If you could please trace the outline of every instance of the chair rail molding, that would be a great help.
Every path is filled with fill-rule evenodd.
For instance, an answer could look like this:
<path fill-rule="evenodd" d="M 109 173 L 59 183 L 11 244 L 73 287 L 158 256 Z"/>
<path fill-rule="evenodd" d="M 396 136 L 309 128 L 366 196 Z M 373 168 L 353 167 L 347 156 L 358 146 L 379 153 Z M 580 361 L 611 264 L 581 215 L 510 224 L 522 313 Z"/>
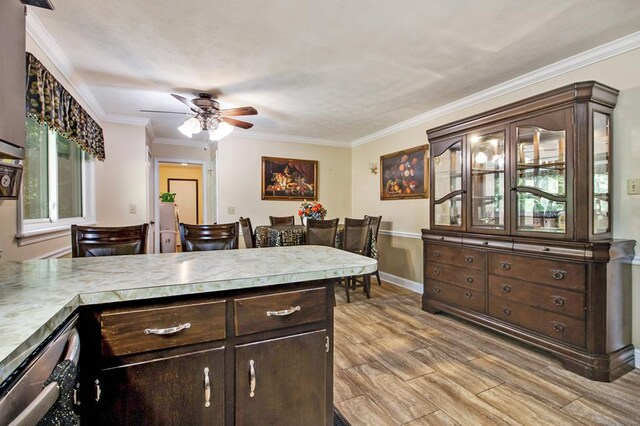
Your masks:
<path fill-rule="evenodd" d="M 379 234 L 397 237 L 411 238 L 416 239 L 421 239 L 421 234 L 419 233 L 408 232 L 400 231 L 386 230 L 380 229 Z"/>

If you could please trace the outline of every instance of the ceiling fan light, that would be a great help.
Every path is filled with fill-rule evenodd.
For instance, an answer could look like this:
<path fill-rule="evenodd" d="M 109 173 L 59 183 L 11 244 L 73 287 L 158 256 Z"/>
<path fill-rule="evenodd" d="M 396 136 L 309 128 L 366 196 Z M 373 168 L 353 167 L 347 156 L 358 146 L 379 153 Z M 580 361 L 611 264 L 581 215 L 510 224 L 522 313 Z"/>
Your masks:
<path fill-rule="evenodd" d="M 182 125 L 178 127 L 178 130 L 187 137 L 191 138 L 193 134 L 197 134 L 202 130 L 200 122 L 196 117 L 191 117 L 185 121 Z"/>
<path fill-rule="evenodd" d="M 212 141 L 218 141 L 222 139 L 232 133 L 234 129 L 234 127 L 225 122 L 220 122 L 216 129 L 210 131 L 209 138 Z"/>

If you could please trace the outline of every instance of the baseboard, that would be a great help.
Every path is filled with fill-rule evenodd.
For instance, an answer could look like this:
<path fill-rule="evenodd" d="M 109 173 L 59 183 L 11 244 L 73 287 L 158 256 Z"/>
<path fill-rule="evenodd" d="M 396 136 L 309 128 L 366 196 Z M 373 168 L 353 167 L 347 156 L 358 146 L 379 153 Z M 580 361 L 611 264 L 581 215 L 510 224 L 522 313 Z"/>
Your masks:
<path fill-rule="evenodd" d="M 640 349 L 636 348 L 634 351 L 634 354 L 635 368 L 640 368 Z"/>
<path fill-rule="evenodd" d="M 423 284 L 421 283 L 410 280 L 387 273 L 380 271 L 380 278 L 384 281 L 410 290 L 420 294 L 424 293 L 423 292 Z"/>

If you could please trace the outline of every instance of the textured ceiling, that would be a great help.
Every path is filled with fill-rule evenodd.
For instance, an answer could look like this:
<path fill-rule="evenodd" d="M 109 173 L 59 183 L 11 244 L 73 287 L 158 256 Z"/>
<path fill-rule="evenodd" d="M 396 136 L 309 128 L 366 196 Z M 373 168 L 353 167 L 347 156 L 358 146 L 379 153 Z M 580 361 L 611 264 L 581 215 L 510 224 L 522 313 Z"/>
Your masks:
<path fill-rule="evenodd" d="M 176 128 L 185 116 L 143 113 L 139 109 L 189 111 L 168 94 L 177 93 L 190 98 L 199 91 L 216 93 L 222 108 L 250 105 L 260 111 L 258 116 L 246 118 L 255 124 L 254 128 L 237 132 L 262 132 L 349 142 L 448 103 L 626 35 L 640 30 L 640 8 L 637 0 L 538 0 L 534 1 L 494 0 L 398 0 L 394 1 L 356 0 L 181 0 L 54 0 L 56 11 L 32 10 L 75 68 L 76 76 L 84 81 L 106 114 L 150 118 L 156 137 L 182 139 Z"/>

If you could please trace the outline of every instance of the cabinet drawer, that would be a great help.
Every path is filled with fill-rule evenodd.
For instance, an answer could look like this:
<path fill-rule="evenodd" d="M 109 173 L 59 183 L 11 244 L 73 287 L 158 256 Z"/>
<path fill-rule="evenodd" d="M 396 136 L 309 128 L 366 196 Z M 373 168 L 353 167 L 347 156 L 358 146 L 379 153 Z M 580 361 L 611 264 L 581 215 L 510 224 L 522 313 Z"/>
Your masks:
<path fill-rule="evenodd" d="M 149 307 L 134 309 L 122 309 L 103 311 L 100 315 L 100 320 L 102 339 L 102 356 L 118 356 L 222 339 L 226 337 L 225 327 L 226 321 L 226 301 L 221 300 L 169 306 L 170 307 Z"/>
<path fill-rule="evenodd" d="M 458 286 L 480 291 L 485 291 L 485 272 L 480 270 L 455 267 L 431 262 L 426 265 L 426 274 L 428 279 L 449 283 Z"/>
<path fill-rule="evenodd" d="M 459 287 L 438 281 L 427 280 L 425 287 L 425 297 L 440 301 L 449 304 L 455 305 L 478 312 L 485 312 L 485 303 L 486 297 L 484 291 L 477 291 Z"/>
<path fill-rule="evenodd" d="M 501 297 L 489 295 L 489 315 L 500 320 L 510 323 L 575 346 L 581 347 L 585 347 L 585 322 L 566 316 L 517 303 Z"/>
<path fill-rule="evenodd" d="M 457 266 L 463 266 L 472 269 L 484 270 L 486 267 L 486 254 L 482 251 L 461 246 L 459 247 L 435 244 L 427 246 L 427 256 L 425 260 L 428 263 L 433 261 Z"/>
<path fill-rule="evenodd" d="M 555 312 L 574 317 L 578 319 L 584 319 L 585 307 L 585 294 L 552 287 L 548 287 L 495 275 L 489 275 L 489 293 L 495 296 L 501 297 L 510 301 L 516 302 L 536 307 L 545 310 Z"/>
<path fill-rule="evenodd" d="M 270 330 L 285 328 L 315 322 L 327 320 L 326 288 L 313 289 L 288 292 L 236 299 L 234 304 L 235 308 L 235 331 L 238 336 Z"/>
<path fill-rule="evenodd" d="M 555 260 L 497 253 L 489 253 L 488 260 L 488 273 L 538 283 L 581 291 L 585 291 L 586 283 L 586 266 L 583 264 L 570 262 L 563 260 Z"/>

